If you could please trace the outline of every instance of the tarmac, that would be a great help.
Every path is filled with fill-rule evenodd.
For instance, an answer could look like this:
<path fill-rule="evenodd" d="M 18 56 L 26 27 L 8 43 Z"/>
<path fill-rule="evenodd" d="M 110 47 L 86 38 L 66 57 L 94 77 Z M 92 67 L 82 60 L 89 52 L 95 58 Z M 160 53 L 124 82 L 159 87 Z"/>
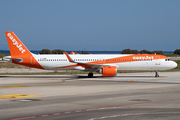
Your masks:
<path fill-rule="evenodd" d="M 0 120 L 23 120 L 27 119 L 40 120 L 60 120 L 58 119 L 65 120 L 112 120 L 130 120 L 134 119 L 143 120 L 150 120 L 154 119 L 163 120 L 175 120 L 179 119 L 180 115 L 180 98 L 179 94 L 180 90 L 180 72 L 159 72 L 160 78 L 154 78 L 154 72 L 149 72 L 145 73 L 123 73 L 119 74 L 115 77 L 103 77 L 99 74 L 95 74 L 93 78 L 88 78 L 86 74 L 80 75 L 11 75 L 0 75 Z"/>

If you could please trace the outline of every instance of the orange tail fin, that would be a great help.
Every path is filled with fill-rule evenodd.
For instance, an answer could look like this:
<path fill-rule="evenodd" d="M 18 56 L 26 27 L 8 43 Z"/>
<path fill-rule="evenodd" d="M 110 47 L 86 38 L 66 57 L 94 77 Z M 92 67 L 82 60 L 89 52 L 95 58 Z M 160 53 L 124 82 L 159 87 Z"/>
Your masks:
<path fill-rule="evenodd" d="M 19 39 L 13 32 L 10 31 L 8 32 L 9 31 L 5 32 L 7 39 L 7 40 L 9 47 L 11 55 L 11 57 L 15 57 L 23 55 L 29 55 L 27 54 L 31 55 L 30 51 L 26 48 L 26 47 Z"/>
<path fill-rule="evenodd" d="M 5 32 L 7 39 L 7 43 L 8 41 L 9 48 L 11 55 L 11 59 L 13 63 L 22 65 L 36 68 L 43 69 L 42 67 L 37 61 L 34 57 L 33 55 L 20 40 L 13 32 L 9 31 L 8 31 L 6 32 Z"/>

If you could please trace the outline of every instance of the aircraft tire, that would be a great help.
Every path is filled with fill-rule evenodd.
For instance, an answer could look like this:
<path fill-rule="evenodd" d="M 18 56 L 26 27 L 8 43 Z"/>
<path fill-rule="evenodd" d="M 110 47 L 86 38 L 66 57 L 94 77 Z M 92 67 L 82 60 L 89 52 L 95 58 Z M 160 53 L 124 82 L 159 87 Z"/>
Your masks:
<path fill-rule="evenodd" d="M 88 76 L 88 78 L 92 78 L 93 77 L 93 73 L 89 73 Z"/>

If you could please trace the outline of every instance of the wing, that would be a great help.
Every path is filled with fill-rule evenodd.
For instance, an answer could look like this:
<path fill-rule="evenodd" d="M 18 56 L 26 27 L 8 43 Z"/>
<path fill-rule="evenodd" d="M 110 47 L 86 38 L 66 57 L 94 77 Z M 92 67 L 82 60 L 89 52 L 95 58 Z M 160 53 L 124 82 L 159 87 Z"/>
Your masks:
<path fill-rule="evenodd" d="M 94 68 L 92 69 L 98 70 L 103 67 L 112 66 L 112 65 L 103 64 L 99 64 L 87 63 L 77 62 L 73 61 L 73 59 L 65 52 L 64 52 L 69 61 L 69 62 L 76 63 L 78 65 L 89 68 Z"/>

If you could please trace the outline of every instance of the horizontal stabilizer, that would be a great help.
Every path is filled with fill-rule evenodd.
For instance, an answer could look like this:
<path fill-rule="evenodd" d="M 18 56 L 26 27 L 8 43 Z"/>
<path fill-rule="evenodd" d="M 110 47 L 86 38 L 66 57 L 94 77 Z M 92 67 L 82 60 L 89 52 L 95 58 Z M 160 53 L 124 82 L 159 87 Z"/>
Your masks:
<path fill-rule="evenodd" d="M 24 60 L 21 58 L 11 58 L 11 56 L 6 56 L 1 59 L 4 61 L 12 61 L 13 60 L 17 62 L 22 62 Z"/>

